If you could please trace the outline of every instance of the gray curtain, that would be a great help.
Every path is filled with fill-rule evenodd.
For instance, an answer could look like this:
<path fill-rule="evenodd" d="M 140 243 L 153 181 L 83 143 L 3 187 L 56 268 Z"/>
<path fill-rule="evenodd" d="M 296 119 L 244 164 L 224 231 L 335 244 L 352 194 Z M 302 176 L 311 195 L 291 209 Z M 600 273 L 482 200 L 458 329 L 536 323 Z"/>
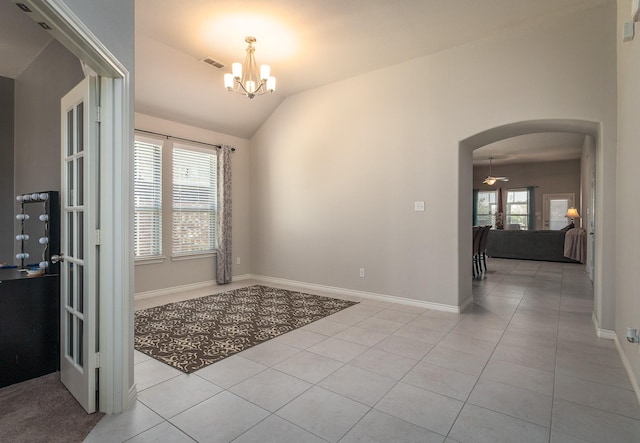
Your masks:
<path fill-rule="evenodd" d="M 217 211 L 216 234 L 218 245 L 216 252 L 217 258 L 216 280 L 218 284 L 226 284 L 232 281 L 232 209 L 231 190 L 231 153 L 233 148 L 224 144 L 218 151 L 217 160 Z"/>
<path fill-rule="evenodd" d="M 531 186 L 527 188 L 528 192 L 528 230 L 534 230 L 535 218 L 535 202 L 534 198 L 535 198 L 534 192 L 535 186 Z"/>

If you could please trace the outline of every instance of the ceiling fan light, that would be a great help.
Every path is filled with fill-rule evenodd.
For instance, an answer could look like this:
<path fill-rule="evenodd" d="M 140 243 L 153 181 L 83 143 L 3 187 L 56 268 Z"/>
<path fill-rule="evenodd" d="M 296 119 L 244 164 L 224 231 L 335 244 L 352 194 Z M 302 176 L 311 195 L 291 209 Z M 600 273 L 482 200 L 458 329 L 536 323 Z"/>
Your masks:
<path fill-rule="evenodd" d="M 494 185 L 496 183 L 496 179 L 492 177 L 489 177 L 483 182 L 489 185 Z"/>

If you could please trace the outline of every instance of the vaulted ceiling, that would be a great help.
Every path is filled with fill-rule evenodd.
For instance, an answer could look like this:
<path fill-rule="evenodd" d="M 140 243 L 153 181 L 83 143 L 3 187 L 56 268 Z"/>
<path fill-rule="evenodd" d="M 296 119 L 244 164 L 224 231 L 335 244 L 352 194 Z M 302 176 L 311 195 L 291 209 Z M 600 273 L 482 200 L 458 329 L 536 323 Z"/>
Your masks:
<path fill-rule="evenodd" d="M 490 36 L 511 28 L 533 24 L 552 15 L 565 14 L 602 4 L 607 0 L 371 0 L 197 0 L 183 1 L 136 0 L 136 105 L 140 111 L 247 138 L 253 134 L 286 96 L 306 90 Z M 227 92 L 223 87 L 223 75 L 234 61 L 243 62 L 246 46 L 244 38 L 249 35 L 257 37 L 255 56 L 258 64 L 270 64 L 278 83 L 274 95 L 249 99 Z M 199 60 L 209 56 L 228 66 L 220 71 Z"/>
<path fill-rule="evenodd" d="M 321 0 L 135 0 L 136 18 L 136 111 L 175 121 L 246 138 L 250 137 L 287 96 L 490 36 L 516 27 L 531 26 L 550 17 L 597 6 L 610 0 Z M 0 0 L 0 75 L 15 78 L 51 40 L 49 36 L 22 14 L 10 0 Z M 269 64 L 277 81 L 277 92 L 249 100 L 245 97 L 228 92 L 223 88 L 223 76 L 235 61 L 243 62 L 246 46 L 244 38 L 249 35 L 257 37 L 255 56 L 258 64 Z M 578 138 L 566 136 L 553 141 L 540 135 L 512 141 L 529 145 L 559 146 L 573 143 L 573 151 L 577 149 Z M 201 61 L 205 57 L 212 57 L 227 66 L 217 69 Z M 505 142 L 495 149 L 508 149 Z M 475 157 L 489 157 L 480 151 Z"/>

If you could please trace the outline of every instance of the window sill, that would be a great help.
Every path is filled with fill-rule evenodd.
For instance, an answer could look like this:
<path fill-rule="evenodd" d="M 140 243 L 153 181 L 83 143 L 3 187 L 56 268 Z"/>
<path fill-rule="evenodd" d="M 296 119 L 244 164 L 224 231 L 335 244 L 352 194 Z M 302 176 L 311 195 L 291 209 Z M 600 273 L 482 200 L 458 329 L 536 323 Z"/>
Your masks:
<path fill-rule="evenodd" d="M 202 253 L 196 253 L 192 254 L 182 255 L 171 256 L 171 261 L 176 261 L 193 260 L 198 259 L 211 258 L 216 256 L 216 252 L 206 252 Z"/>
<path fill-rule="evenodd" d="M 158 264 L 162 263 L 166 260 L 166 256 L 159 256 L 155 257 L 151 257 L 137 258 L 135 260 L 135 265 L 145 265 Z"/>

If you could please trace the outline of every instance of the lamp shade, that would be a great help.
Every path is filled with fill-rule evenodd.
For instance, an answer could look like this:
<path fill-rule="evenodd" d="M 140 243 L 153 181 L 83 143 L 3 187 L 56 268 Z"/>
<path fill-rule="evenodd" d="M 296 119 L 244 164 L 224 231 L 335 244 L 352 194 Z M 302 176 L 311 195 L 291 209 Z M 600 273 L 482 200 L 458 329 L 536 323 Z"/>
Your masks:
<path fill-rule="evenodd" d="M 572 207 L 570 208 L 569 208 L 567 212 L 566 217 L 571 218 L 579 218 L 580 216 L 576 208 Z"/>

